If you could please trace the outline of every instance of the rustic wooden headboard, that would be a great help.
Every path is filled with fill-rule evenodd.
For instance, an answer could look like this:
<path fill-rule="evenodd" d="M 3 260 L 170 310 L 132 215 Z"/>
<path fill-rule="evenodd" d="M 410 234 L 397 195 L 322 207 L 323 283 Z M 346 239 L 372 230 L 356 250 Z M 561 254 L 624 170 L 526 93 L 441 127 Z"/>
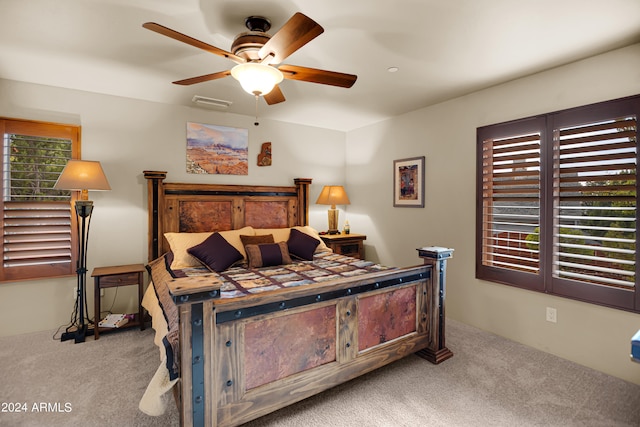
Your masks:
<path fill-rule="evenodd" d="M 204 232 L 237 229 L 247 226 L 258 228 L 279 228 L 309 225 L 309 189 L 312 179 L 308 178 L 295 178 L 295 186 L 261 186 L 179 183 L 164 183 L 167 171 L 144 171 L 144 176 L 148 181 L 149 243 L 149 262 L 170 249 L 164 236 L 165 232 Z"/>

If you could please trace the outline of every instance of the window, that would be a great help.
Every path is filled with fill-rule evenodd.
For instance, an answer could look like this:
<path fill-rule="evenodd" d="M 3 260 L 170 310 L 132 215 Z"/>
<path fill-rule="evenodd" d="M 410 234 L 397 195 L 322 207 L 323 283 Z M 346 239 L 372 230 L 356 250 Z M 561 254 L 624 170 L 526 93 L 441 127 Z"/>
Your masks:
<path fill-rule="evenodd" d="M 0 129 L 3 135 L 2 154 L 2 236 L 3 267 L 0 273 L 0 281 L 11 281 L 69 275 L 74 274 L 76 261 L 77 231 L 75 216 L 71 215 L 71 202 L 76 198 L 74 193 L 52 189 L 68 159 L 79 157 L 79 127 L 22 120 L 0 119 Z"/>
<path fill-rule="evenodd" d="M 638 274 L 637 231 L 637 173 L 638 139 L 637 118 L 640 114 L 640 95 L 480 128 L 477 132 L 477 196 L 476 278 L 628 310 L 640 312 L 640 292 L 635 292 Z"/>

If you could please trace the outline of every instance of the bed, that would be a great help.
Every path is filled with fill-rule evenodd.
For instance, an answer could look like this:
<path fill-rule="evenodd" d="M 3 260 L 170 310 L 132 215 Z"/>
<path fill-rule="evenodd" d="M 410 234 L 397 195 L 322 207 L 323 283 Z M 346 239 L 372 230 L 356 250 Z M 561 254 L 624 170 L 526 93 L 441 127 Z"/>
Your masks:
<path fill-rule="evenodd" d="M 181 424 L 188 426 L 230 426 L 239 425 L 311 396 L 414 353 L 437 365 L 453 355 L 445 343 L 445 292 L 446 260 L 452 256 L 453 249 L 430 247 L 417 249 L 423 264 L 400 268 L 387 267 L 332 253 L 308 224 L 310 178 L 294 179 L 294 186 L 255 186 L 177 183 L 165 182 L 166 171 L 143 171 L 148 184 L 149 238 L 149 269 L 152 280 L 143 302 L 151 315 L 162 362 L 145 395 L 152 389 L 161 393 L 171 388 L 181 414 Z M 184 261 L 184 246 L 197 236 L 201 242 L 186 251 L 201 264 Z M 220 255 L 232 252 L 229 245 L 241 253 L 243 259 L 234 261 Z"/>

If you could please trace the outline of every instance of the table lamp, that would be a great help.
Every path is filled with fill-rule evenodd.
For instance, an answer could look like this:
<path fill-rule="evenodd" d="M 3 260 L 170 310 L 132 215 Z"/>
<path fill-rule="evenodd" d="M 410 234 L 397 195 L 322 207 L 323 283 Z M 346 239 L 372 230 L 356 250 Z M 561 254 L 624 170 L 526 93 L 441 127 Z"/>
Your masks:
<path fill-rule="evenodd" d="M 315 204 L 330 205 L 331 207 L 328 211 L 328 223 L 329 227 L 328 234 L 339 234 L 338 225 L 338 218 L 339 212 L 336 208 L 336 205 L 346 205 L 351 204 L 343 186 L 324 186 Z"/>

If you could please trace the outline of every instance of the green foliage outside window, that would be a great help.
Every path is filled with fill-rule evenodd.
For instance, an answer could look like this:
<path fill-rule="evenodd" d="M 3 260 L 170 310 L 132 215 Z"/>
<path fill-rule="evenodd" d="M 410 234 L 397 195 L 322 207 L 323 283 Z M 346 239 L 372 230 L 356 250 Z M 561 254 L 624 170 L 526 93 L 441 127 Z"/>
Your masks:
<path fill-rule="evenodd" d="M 71 140 L 56 138 L 47 138 L 10 134 L 7 139 L 8 149 L 6 154 L 9 158 L 9 167 L 8 176 L 5 176 L 5 200 L 18 201 L 66 201 L 70 199 L 70 192 L 66 190 L 57 190 L 53 189 L 58 177 L 71 157 Z"/>
<path fill-rule="evenodd" d="M 582 231 L 575 229 L 560 227 L 560 234 L 563 235 L 580 236 L 585 238 L 563 237 L 560 238 L 560 243 L 567 243 L 579 245 L 585 245 L 587 236 L 586 237 Z M 528 248 L 532 250 L 539 250 L 539 236 L 540 228 L 536 227 L 533 233 L 527 235 L 526 238 Z M 581 248 L 567 248 L 565 252 L 586 255 L 593 255 L 595 251 Z"/>
<path fill-rule="evenodd" d="M 610 248 L 627 250 L 630 252 L 606 252 L 611 261 L 620 260 L 633 261 L 635 257 L 636 241 L 636 231 L 626 231 L 625 229 L 635 230 L 636 226 L 635 221 L 635 180 L 608 180 L 610 181 L 590 182 L 585 183 L 587 187 L 605 186 L 616 190 L 608 191 L 593 191 L 590 195 L 597 196 L 599 200 L 593 201 L 583 201 L 582 204 L 585 208 L 579 225 L 590 231 L 588 235 L 576 228 L 559 227 L 560 244 L 568 244 L 586 246 L 595 246 L 594 249 L 579 248 L 563 246 L 562 252 L 596 257 L 598 248 L 592 241 L 598 241 L 603 249 Z M 532 233 L 526 236 L 527 247 L 532 250 L 539 250 L 539 226 Z M 629 271 L 635 271 L 635 264 L 621 264 L 617 267 Z M 635 171 L 623 171 L 619 175 L 635 175 Z M 632 276 L 623 280 L 635 280 Z M 610 221 L 602 218 L 612 217 Z M 628 196 L 631 200 L 625 200 Z"/>

